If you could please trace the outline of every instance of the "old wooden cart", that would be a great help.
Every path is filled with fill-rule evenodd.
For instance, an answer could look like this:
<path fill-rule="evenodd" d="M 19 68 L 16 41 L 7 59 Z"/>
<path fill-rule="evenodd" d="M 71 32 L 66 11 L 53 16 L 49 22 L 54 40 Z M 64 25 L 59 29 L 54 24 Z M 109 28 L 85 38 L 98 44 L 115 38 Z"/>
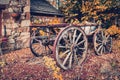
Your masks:
<path fill-rule="evenodd" d="M 39 26 L 35 28 L 32 28 L 32 31 L 30 44 L 30 48 L 32 52 L 35 56 L 43 56 L 47 54 L 48 53 L 54 53 L 56 57 L 57 62 L 61 68 L 66 69 L 64 70 L 70 69 L 73 65 L 78 64 L 80 65 L 85 59 L 87 55 L 88 46 L 89 38 L 92 38 L 89 36 L 93 36 L 93 41 L 95 53 L 98 55 L 103 55 L 101 54 L 111 52 L 112 38 L 108 35 L 105 34 L 104 30 L 101 29 L 100 26 L 99 26 L 95 24 L 85 24 L 75 25 L 69 24 L 63 23 L 65 24 L 59 24 L 44 26 Z"/>

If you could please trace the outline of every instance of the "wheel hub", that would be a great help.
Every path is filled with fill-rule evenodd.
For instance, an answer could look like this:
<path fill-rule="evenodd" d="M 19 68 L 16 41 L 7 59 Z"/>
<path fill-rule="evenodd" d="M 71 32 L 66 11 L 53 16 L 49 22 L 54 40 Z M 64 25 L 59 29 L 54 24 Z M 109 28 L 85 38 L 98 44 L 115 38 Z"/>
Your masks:
<path fill-rule="evenodd" d="M 74 52 L 75 49 L 76 51 L 76 45 L 74 44 L 72 44 L 70 48 L 70 51 L 73 52 Z"/>
<path fill-rule="evenodd" d="M 43 41 L 42 39 L 42 43 L 44 46 L 48 46 L 49 44 L 49 40 L 48 39 L 44 39 Z"/>
<path fill-rule="evenodd" d="M 104 38 L 102 42 L 104 46 L 105 45 L 106 45 L 107 40 L 105 39 Z"/>

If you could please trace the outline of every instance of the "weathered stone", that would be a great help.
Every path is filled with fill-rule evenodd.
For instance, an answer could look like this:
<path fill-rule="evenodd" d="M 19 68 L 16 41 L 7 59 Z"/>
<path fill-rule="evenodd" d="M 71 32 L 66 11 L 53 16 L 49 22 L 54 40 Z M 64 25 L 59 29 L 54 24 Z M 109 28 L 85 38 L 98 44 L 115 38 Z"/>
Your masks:
<path fill-rule="evenodd" d="M 15 28 L 19 27 L 19 24 L 18 23 L 14 23 L 13 26 L 13 28 Z"/>
<path fill-rule="evenodd" d="M 9 23 L 5 25 L 7 29 L 8 28 L 12 28 L 13 24 L 12 24 Z M 3 28 L 4 28 L 4 27 L 3 26 Z"/>
<path fill-rule="evenodd" d="M 23 42 L 24 47 L 23 45 L 23 49 L 24 48 L 30 47 L 29 46 L 30 39 L 29 38 L 25 38 L 27 39 Z"/>
<path fill-rule="evenodd" d="M 6 31 L 7 35 L 9 35 L 10 37 L 12 30 L 11 29 L 7 29 Z"/>
<path fill-rule="evenodd" d="M 30 13 L 28 12 L 25 13 L 26 17 L 26 20 L 30 20 Z"/>
<path fill-rule="evenodd" d="M 22 40 L 17 40 L 15 46 L 16 49 L 20 49 L 24 47 L 23 46 Z"/>
<path fill-rule="evenodd" d="M 30 12 L 30 7 L 29 6 L 25 6 L 23 10 L 25 11 L 23 12 Z"/>
<path fill-rule="evenodd" d="M 21 27 L 31 26 L 30 25 L 30 20 L 22 20 L 21 23 Z"/>
<path fill-rule="evenodd" d="M 9 37 L 14 38 L 19 37 L 20 33 L 15 31 L 12 31 L 12 35 Z"/>
<path fill-rule="evenodd" d="M 15 40 L 11 38 L 9 38 L 9 43 L 15 43 Z"/>
<path fill-rule="evenodd" d="M 28 32 L 25 32 L 21 33 L 21 35 L 16 39 L 19 41 L 21 41 L 20 46 L 22 43 L 22 46 L 20 47 L 24 48 L 29 47 L 29 45 L 30 33 Z M 18 44 L 19 44 L 19 43 L 18 42 Z"/>
<path fill-rule="evenodd" d="M 7 30 L 2 29 L 2 34 L 3 36 L 7 35 L 11 35 L 11 29 L 5 29 Z"/>
<path fill-rule="evenodd" d="M 8 9 L 9 12 L 13 12 L 13 10 L 11 7 L 9 8 Z"/>
<path fill-rule="evenodd" d="M 14 10 L 10 7 L 8 7 L 4 10 L 6 10 L 6 12 L 7 13 L 3 13 L 3 17 L 2 22 L 4 22 L 2 26 L 2 36 L 9 36 L 9 42 L 11 46 L 15 49 L 23 48 L 28 47 L 29 47 L 29 44 L 30 34 L 29 30 L 30 26 L 29 28 L 30 24 L 30 1 L 28 0 L 24 0 L 20 2 L 24 2 L 22 3 L 26 5 L 23 7 L 22 6 L 22 10 L 15 8 L 18 10 L 23 11 L 21 15 L 22 16 L 16 17 L 12 16 L 11 13 L 13 12 L 16 10 L 12 11 Z M 24 17 L 23 19 L 20 17 Z M 9 11 L 8 13 L 7 11 Z M 9 12 L 12 12 L 10 13 Z"/>
<path fill-rule="evenodd" d="M 28 32 L 22 32 L 20 36 L 29 36 L 31 34 Z"/>

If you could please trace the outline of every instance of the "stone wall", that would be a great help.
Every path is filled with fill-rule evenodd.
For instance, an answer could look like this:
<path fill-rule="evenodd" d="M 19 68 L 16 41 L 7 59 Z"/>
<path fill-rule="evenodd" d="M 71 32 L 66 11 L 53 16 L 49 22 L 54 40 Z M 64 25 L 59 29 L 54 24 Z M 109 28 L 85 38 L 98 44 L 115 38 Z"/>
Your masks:
<path fill-rule="evenodd" d="M 29 47 L 30 33 L 29 29 L 30 23 L 30 4 L 29 0 L 17 0 L 16 1 L 21 1 L 20 2 L 20 3 L 25 4 L 20 7 L 19 6 L 18 4 L 19 2 L 18 3 L 14 3 L 11 1 L 14 1 L 16 0 L 14 0 L 11 0 L 9 4 L 9 7 L 4 10 L 3 13 L 3 17 L 2 24 L 3 22 L 2 29 L 2 36 L 6 36 L 9 40 L 8 40 L 11 45 L 12 50 L 13 49 L 17 49 Z M 18 5 L 19 9 L 18 10 L 16 9 L 18 12 L 15 11 L 13 7 L 17 7 Z"/>

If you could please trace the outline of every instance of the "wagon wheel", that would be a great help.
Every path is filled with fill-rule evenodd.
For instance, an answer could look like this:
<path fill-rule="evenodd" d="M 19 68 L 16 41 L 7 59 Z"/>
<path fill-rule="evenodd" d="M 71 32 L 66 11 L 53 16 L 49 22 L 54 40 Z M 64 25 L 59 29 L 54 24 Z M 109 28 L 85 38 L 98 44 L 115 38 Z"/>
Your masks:
<path fill-rule="evenodd" d="M 94 42 L 94 49 L 96 54 L 98 55 L 102 55 L 104 53 L 110 53 L 112 49 L 112 37 L 111 39 L 110 35 L 106 35 L 104 30 L 98 30 L 94 35 L 94 40 L 93 38 Z"/>
<path fill-rule="evenodd" d="M 87 38 L 84 32 L 81 28 L 75 27 L 68 27 L 66 28 L 59 33 L 56 40 L 55 41 L 54 48 L 55 48 L 54 52 L 56 53 L 56 58 L 57 62 L 60 66 L 62 68 L 65 70 L 72 68 L 72 66 L 77 65 L 75 64 L 80 64 L 78 65 L 82 64 L 82 63 L 86 57 L 88 45 L 87 45 L 88 43 Z"/>
<path fill-rule="evenodd" d="M 30 49 L 31 51 L 36 57 L 43 56 L 45 55 L 51 51 L 49 47 L 50 46 L 45 46 L 43 43 L 44 38 L 40 36 L 33 36 L 32 38 L 31 36 L 30 45 Z"/>

